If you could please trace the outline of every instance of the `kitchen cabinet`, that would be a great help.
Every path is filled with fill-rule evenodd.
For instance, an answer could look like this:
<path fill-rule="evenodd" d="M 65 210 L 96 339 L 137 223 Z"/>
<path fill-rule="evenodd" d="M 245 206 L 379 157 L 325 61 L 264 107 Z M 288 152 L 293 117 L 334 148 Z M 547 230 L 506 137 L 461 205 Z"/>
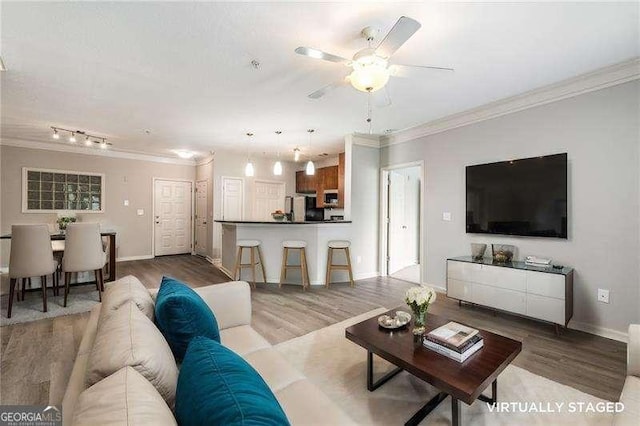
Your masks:
<path fill-rule="evenodd" d="M 338 175 L 338 203 L 337 208 L 344 208 L 344 199 L 345 177 L 345 153 L 343 152 L 339 154 Z"/>
<path fill-rule="evenodd" d="M 312 193 L 316 192 L 317 188 L 317 180 L 315 175 L 306 175 L 305 171 L 296 171 L 296 193 Z"/>
<path fill-rule="evenodd" d="M 339 166 L 331 166 L 320 169 L 322 172 L 321 174 L 323 190 L 338 190 L 338 172 Z"/>

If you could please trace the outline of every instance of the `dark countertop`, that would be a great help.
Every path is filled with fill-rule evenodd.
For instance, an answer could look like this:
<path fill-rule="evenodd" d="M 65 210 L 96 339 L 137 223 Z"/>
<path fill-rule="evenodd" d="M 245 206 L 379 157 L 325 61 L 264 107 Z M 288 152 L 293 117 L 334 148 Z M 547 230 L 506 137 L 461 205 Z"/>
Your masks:
<path fill-rule="evenodd" d="M 550 266 L 548 267 L 541 267 L 529 265 L 521 261 L 514 261 L 506 263 L 497 263 L 489 258 L 484 258 L 479 260 L 475 260 L 470 256 L 463 256 L 459 257 L 448 258 L 447 260 L 457 261 L 471 263 L 503 267 L 515 269 L 549 273 L 561 275 L 569 275 L 573 270 L 573 268 L 565 266 L 561 269 L 556 269 Z"/>
<path fill-rule="evenodd" d="M 304 221 L 300 222 L 290 221 L 249 221 L 215 220 L 215 222 L 225 224 L 253 224 L 276 225 L 300 225 L 339 224 L 347 224 L 352 223 L 351 221 L 339 220 L 312 221 Z"/>

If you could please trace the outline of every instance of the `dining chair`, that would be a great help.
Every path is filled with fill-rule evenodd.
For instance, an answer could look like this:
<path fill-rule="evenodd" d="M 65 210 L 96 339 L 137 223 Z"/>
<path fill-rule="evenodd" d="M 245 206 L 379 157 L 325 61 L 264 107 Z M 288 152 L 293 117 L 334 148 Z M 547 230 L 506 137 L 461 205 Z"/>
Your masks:
<path fill-rule="evenodd" d="M 65 250 L 62 262 L 62 267 L 65 277 L 65 283 L 64 306 L 66 307 L 72 273 L 94 271 L 99 298 L 101 302 L 101 292 L 104 291 L 104 282 L 103 269 L 106 264 L 106 255 L 103 249 L 102 238 L 100 232 L 100 227 L 98 223 L 72 223 L 67 226 L 65 241 Z"/>
<path fill-rule="evenodd" d="M 54 259 L 49 230 L 47 224 L 33 224 L 29 225 L 12 225 L 10 258 L 9 265 L 10 289 L 7 318 L 11 318 L 14 295 L 19 278 L 22 282 L 22 297 L 24 301 L 26 281 L 34 277 L 41 277 L 43 312 L 47 312 L 47 297 L 46 292 L 47 276 L 52 274 L 54 295 L 59 284 L 56 275 L 57 263 Z"/>

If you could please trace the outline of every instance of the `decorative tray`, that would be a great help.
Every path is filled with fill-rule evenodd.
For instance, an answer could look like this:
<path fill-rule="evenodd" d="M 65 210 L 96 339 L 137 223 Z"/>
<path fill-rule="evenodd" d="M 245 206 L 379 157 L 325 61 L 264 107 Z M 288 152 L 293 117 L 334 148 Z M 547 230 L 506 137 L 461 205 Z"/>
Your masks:
<path fill-rule="evenodd" d="M 402 311 L 395 311 L 396 316 L 394 317 L 387 315 L 383 315 L 378 318 L 378 322 L 379 326 L 389 330 L 397 329 L 401 328 L 405 326 L 409 323 L 411 319 L 411 315 L 409 313 Z"/>

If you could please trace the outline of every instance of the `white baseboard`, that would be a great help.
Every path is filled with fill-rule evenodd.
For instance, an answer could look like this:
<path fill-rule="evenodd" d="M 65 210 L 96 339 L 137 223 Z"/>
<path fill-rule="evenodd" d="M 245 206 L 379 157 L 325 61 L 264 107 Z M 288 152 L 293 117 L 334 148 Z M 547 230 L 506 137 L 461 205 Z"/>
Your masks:
<path fill-rule="evenodd" d="M 145 260 L 152 259 L 155 257 L 152 255 L 140 255 L 138 256 L 132 256 L 122 257 L 116 258 L 116 262 L 134 261 L 137 260 Z"/>
<path fill-rule="evenodd" d="M 380 276 L 380 273 L 377 271 L 373 272 L 369 272 L 359 273 L 354 274 L 354 280 L 360 280 L 374 278 Z"/>
<path fill-rule="evenodd" d="M 581 331 L 592 334 L 602 337 L 615 340 L 626 343 L 628 342 L 628 333 L 620 331 L 602 327 L 582 322 L 570 321 L 568 327 L 570 329 Z"/>
<path fill-rule="evenodd" d="M 204 257 L 206 261 L 208 261 L 210 263 L 215 265 L 215 259 L 214 259 L 208 255 Z"/>

